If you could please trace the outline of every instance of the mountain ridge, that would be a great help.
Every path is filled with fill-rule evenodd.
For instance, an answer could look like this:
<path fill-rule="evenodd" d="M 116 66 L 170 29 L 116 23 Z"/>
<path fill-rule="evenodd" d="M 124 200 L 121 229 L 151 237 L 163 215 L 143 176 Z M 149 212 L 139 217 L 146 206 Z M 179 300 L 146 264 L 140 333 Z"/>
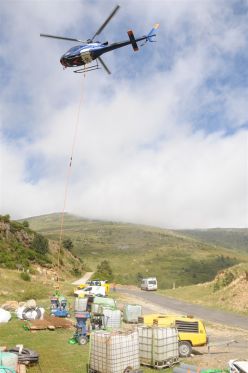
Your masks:
<path fill-rule="evenodd" d="M 232 248 L 228 248 L 205 242 L 185 235 L 179 230 L 170 230 L 149 226 L 109 221 L 93 220 L 65 214 L 63 231 L 65 239 L 71 239 L 73 243 L 73 253 L 82 258 L 93 271 L 102 260 L 109 260 L 115 274 L 115 281 L 125 284 L 138 284 L 141 277 L 157 275 L 161 288 L 170 288 L 175 283 L 182 286 L 213 280 L 218 271 L 244 261 L 248 261 L 248 254 Z M 61 214 L 55 213 L 28 219 L 30 226 L 34 229 L 44 234 L 49 238 L 57 239 L 60 231 Z"/>

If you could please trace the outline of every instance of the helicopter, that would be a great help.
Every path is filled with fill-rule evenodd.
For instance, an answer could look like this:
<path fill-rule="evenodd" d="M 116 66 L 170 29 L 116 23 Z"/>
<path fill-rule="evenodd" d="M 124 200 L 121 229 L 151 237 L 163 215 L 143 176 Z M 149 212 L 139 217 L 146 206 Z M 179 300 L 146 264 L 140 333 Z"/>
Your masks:
<path fill-rule="evenodd" d="M 135 38 L 132 30 L 127 31 L 129 39 L 127 40 L 109 44 L 108 41 L 102 43 L 94 40 L 103 30 L 119 9 L 120 7 L 118 4 L 113 10 L 105 21 L 92 37 L 92 38 L 85 41 L 79 39 L 67 37 L 51 35 L 47 34 L 40 34 L 41 37 L 45 37 L 76 42 L 82 43 L 80 45 L 74 46 L 67 51 L 60 59 L 60 62 L 64 68 L 71 67 L 77 67 L 82 66 L 84 67 L 73 71 L 76 73 L 83 73 L 99 69 L 98 61 L 100 64 L 108 74 L 112 74 L 109 69 L 101 57 L 101 55 L 105 53 L 131 44 L 135 52 L 139 50 L 137 42 L 144 41 L 143 46 L 147 41 L 154 42 L 153 38 L 156 36 L 155 31 L 160 25 L 156 23 L 148 34 L 138 38 Z M 95 60 L 96 64 L 94 65 L 88 65 Z"/>

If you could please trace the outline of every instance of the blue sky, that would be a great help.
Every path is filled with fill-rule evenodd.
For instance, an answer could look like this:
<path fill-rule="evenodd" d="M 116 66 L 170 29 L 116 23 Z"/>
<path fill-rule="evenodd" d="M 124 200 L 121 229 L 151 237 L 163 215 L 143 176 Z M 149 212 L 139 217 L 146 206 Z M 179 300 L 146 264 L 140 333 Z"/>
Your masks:
<path fill-rule="evenodd" d="M 248 109 L 248 5 L 248 1 L 156 0 L 152 1 L 136 0 L 119 1 L 121 9 L 97 39 L 112 42 L 127 39 L 127 30 L 132 29 L 135 35 L 140 36 L 148 32 L 154 23 L 160 23 L 156 43 L 148 43 L 135 54 L 129 46 L 104 55 L 104 60 L 112 72 L 111 77 L 101 70 L 86 75 L 75 74 L 69 69 L 63 70 L 59 62 L 61 55 L 74 45 L 70 42 L 40 38 L 39 33 L 45 33 L 86 39 L 92 36 L 117 3 L 112 1 L 68 0 L 50 2 L 41 0 L 26 1 L 1 0 L 0 5 L 0 83 L 2 88 L 0 93 L 1 189 L 1 211 L 15 218 L 23 218 L 62 210 L 67 169 L 70 157 L 78 110 L 80 111 L 66 211 L 86 217 L 141 223 L 171 228 L 248 227 Z M 81 89 L 83 101 L 79 107 Z"/>

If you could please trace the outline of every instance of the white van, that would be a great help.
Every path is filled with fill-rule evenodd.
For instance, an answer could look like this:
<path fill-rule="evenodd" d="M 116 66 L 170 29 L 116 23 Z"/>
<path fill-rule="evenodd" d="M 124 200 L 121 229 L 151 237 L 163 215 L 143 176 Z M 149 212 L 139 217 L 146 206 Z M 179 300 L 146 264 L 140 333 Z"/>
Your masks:
<path fill-rule="evenodd" d="M 146 278 L 142 279 L 141 286 L 141 290 L 145 290 L 150 291 L 157 290 L 157 281 L 156 277 L 148 277 L 150 278 Z"/>

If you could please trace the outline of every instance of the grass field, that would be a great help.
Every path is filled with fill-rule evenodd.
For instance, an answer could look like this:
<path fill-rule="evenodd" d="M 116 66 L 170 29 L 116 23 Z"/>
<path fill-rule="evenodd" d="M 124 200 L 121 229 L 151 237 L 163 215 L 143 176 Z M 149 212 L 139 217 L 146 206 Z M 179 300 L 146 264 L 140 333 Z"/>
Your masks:
<path fill-rule="evenodd" d="M 86 364 L 88 363 L 89 353 L 89 344 L 82 346 L 77 345 L 79 344 L 71 345 L 67 342 L 72 336 L 74 330 L 61 330 L 57 329 L 54 331 L 38 331 L 34 333 L 29 331 L 25 331 L 20 320 L 13 319 L 7 324 L 0 324 L 0 345 L 6 345 L 11 348 L 17 344 L 22 344 L 26 347 L 34 350 L 39 353 L 39 365 L 34 365 L 28 368 L 28 373 L 87 373 Z M 151 368 L 143 367 L 144 373 L 155 371 Z M 171 373 L 172 369 L 166 369 L 167 373 Z"/>
<path fill-rule="evenodd" d="M 31 332 L 24 329 L 25 322 L 17 319 L 14 313 L 12 313 L 12 318 L 8 324 L 0 324 L 0 346 L 14 347 L 17 344 L 22 344 L 27 348 L 34 350 L 40 354 L 40 368 L 37 364 L 28 368 L 28 373 L 85 373 L 89 355 L 89 344 L 85 346 L 79 346 L 78 344 L 72 345 L 68 343 L 69 339 L 73 336 L 75 329 L 57 329 L 53 331 L 43 330 Z M 50 309 L 50 297 L 54 290 L 53 283 L 44 283 L 35 277 L 31 282 L 22 281 L 17 271 L 2 269 L 0 271 L 1 288 L 0 295 L 0 305 L 9 300 L 13 300 L 22 301 L 30 298 L 34 298 L 39 306 L 43 306 L 49 315 Z M 60 292 L 67 297 L 70 306 L 72 306 L 74 301 L 73 292 L 74 286 L 69 282 L 60 282 Z M 152 369 L 143 368 L 144 373 L 152 372 Z M 118 299 L 118 294 L 114 293 L 114 297 Z M 171 373 L 171 370 L 166 371 Z"/>

